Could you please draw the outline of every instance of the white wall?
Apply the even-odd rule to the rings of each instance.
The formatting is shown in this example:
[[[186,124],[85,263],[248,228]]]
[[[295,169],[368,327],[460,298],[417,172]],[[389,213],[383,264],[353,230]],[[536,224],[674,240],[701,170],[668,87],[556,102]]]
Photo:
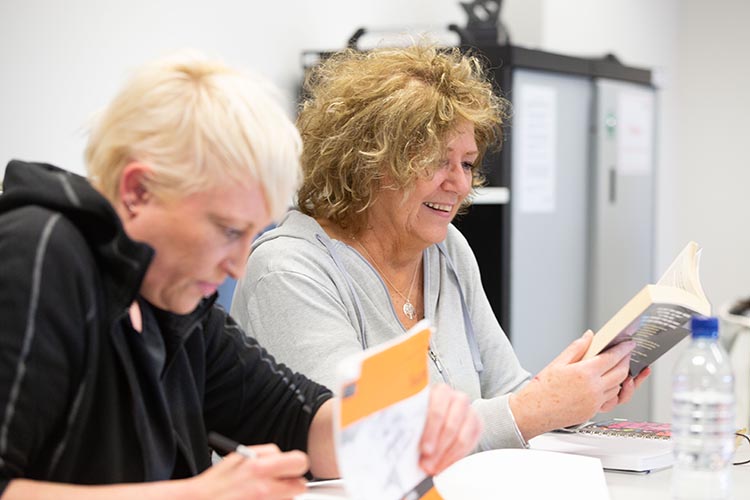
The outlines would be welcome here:
[[[0,153],[0,176],[8,159],[13,158],[52,162],[79,173],[83,172],[82,158],[88,117],[108,102],[133,68],[150,59],[182,47],[196,48],[234,64],[254,69],[270,78],[287,93],[291,115],[297,85],[301,77],[300,54],[303,49],[333,49],[342,47],[357,27],[393,27],[397,30],[414,25],[446,26],[452,22],[464,24],[464,13],[455,0],[366,1],[362,0],[293,0],[270,2],[234,0],[132,0],[125,2],[116,0],[0,0]]]
[[[0,0],[0,175],[9,158],[48,161],[81,173],[87,116],[108,102],[132,67],[175,48],[190,46],[267,75],[286,91],[291,115],[297,84],[301,75],[299,53],[304,49],[340,48],[356,27],[402,27],[429,25],[466,24],[457,0],[289,0],[285,2],[261,2],[238,0],[131,0],[127,2],[112,0]],[[504,18],[515,44],[575,55],[601,55],[611,51],[628,65],[655,68],[660,91],[659,166],[657,209],[657,269],[662,269],[689,238],[705,247],[702,274],[706,291],[716,305],[750,292],[750,240],[747,218],[750,195],[750,167],[746,150],[750,104],[750,67],[746,51],[750,44],[750,2],[743,0],[504,0]],[[657,364],[653,418],[668,419],[670,357]]]
[[[585,56],[598,56],[613,52],[623,64],[654,69],[654,78],[658,87],[657,169],[655,261],[655,275],[664,270],[688,239],[695,239],[710,249],[711,242],[700,240],[697,235],[681,235],[677,226],[681,212],[678,189],[674,181],[679,172],[676,156],[677,135],[675,110],[679,108],[676,72],[677,48],[677,36],[679,25],[680,0],[663,0],[656,2],[649,0],[570,0],[565,2],[546,0],[544,8],[542,49]],[[651,386],[651,419],[668,422],[671,418],[671,372],[676,356],[671,353],[654,365]]]
[[[656,272],[662,271],[688,240],[695,240],[704,247],[701,272],[704,288],[715,307],[750,294],[750,232],[747,225],[750,212],[750,161],[746,152],[747,137],[750,132],[750,64],[747,53],[750,43],[750,31],[746,28],[750,15],[750,3],[745,0],[604,0],[545,0],[542,10],[540,48],[551,51],[579,55],[599,55],[612,51],[626,64],[653,68],[659,91],[659,101]],[[662,421],[670,420],[671,370],[681,349],[676,349],[655,365],[651,418]]]
[[[750,48],[750,3],[745,0],[683,0],[681,4],[674,81],[676,107],[674,111],[674,175],[669,179],[675,192],[674,232],[678,240],[694,239],[704,246],[701,274],[704,287],[715,308],[750,294],[750,162],[747,145],[750,134],[750,58],[747,53]],[[653,414],[663,420],[669,413],[669,387],[665,380],[661,384],[663,391],[660,398],[654,399]],[[737,381],[747,389],[750,380]],[[666,362],[676,359],[674,353]]]
[[[747,152],[750,133],[750,29],[750,3],[745,0],[722,0],[714,2],[687,0],[681,11],[676,87],[680,105],[676,112],[676,129],[678,140],[675,155],[680,169],[674,179],[679,195],[677,202],[681,212],[676,224],[678,235],[694,237],[706,246],[703,274],[705,286],[717,305],[741,295],[750,295],[750,159]]]

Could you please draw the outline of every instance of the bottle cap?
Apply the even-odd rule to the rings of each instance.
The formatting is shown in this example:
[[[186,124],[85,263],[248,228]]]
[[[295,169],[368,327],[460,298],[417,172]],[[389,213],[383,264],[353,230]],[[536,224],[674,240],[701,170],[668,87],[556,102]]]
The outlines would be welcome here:
[[[699,337],[706,338],[718,338],[718,317],[693,316],[691,320],[691,329],[693,338]]]

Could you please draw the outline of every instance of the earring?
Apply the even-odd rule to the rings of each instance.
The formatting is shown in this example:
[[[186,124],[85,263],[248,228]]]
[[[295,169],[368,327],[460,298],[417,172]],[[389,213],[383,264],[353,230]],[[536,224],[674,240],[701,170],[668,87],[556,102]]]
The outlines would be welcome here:
[[[134,213],[133,203],[129,201],[125,200],[123,200],[123,202],[126,208],[127,212],[131,215],[135,214]]]

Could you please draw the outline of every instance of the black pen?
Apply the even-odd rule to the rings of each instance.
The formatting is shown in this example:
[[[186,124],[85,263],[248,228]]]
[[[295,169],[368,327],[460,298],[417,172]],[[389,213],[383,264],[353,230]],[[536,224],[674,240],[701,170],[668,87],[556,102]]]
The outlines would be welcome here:
[[[211,431],[208,435],[208,442],[211,447],[219,451],[228,453],[232,452],[236,452],[246,458],[251,459],[257,458],[257,453],[253,450],[218,433]]]

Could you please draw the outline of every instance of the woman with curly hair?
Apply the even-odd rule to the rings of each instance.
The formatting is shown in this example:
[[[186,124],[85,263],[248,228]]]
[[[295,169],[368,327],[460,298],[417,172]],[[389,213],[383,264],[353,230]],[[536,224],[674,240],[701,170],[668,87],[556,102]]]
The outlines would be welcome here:
[[[303,139],[303,182],[298,194],[297,210],[290,212],[279,226],[256,242],[245,274],[233,299],[232,314],[256,337],[293,368],[329,386],[334,381],[337,362],[349,354],[396,337],[423,318],[431,319],[437,330],[430,347],[432,381],[444,382],[464,392],[485,421],[480,449],[525,446],[528,439],[555,428],[579,423],[628,399],[648,372],[634,381],[626,377],[632,343],[624,343],[592,359],[580,361],[592,337],[587,332],[533,379],[520,365],[486,298],[473,252],[451,221],[483,179],[479,167],[486,149],[502,140],[501,128],[508,115],[508,102],[496,95],[478,58],[460,52],[419,45],[407,48],[383,48],[367,52],[347,51],[333,55],[312,72],[306,84],[307,95],[297,122]]]

